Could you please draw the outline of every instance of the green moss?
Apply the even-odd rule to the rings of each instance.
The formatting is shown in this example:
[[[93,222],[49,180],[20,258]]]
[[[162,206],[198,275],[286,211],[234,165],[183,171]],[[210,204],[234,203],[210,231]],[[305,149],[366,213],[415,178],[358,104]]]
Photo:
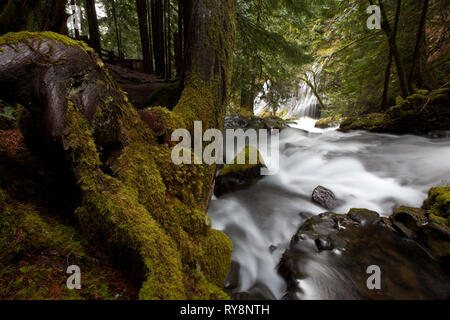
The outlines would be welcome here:
[[[187,84],[176,107],[174,109],[174,113],[180,116],[189,127],[185,128],[192,132],[194,123],[196,121],[202,121],[203,129],[216,128],[216,123],[212,119],[216,119],[218,110],[216,110],[218,106],[215,103],[213,93],[213,86],[201,80],[200,75],[191,74],[186,82]]]
[[[86,53],[91,53],[94,51],[83,42],[74,40],[70,38],[60,34],[52,32],[33,32],[24,31],[18,32],[8,33],[0,37],[0,46],[7,45],[15,47],[20,43],[23,43],[31,45],[33,42],[37,41],[41,44],[44,39],[48,39],[52,41],[56,44],[61,43],[65,44],[67,47],[74,46],[79,48]],[[49,45],[50,51],[52,47]]]
[[[420,90],[405,99],[399,97],[396,101],[396,105],[387,110],[385,113],[370,114],[365,116],[347,118],[341,124],[340,131],[357,130],[367,130],[377,132],[400,133],[426,134],[432,131],[441,130],[450,130],[450,109],[447,107],[450,100],[450,88],[443,88],[431,92],[424,90]]]
[[[192,130],[194,121],[203,121],[204,130],[222,125],[225,107],[220,103],[224,90],[215,78],[207,83],[194,74],[188,74],[182,96],[173,112],[160,108],[152,108],[162,122],[157,131],[144,122],[101,63],[94,59],[107,92],[100,100],[93,119],[89,122],[84,116],[84,112],[77,106],[75,97],[69,93],[65,124],[68,134],[64,136],[71,168],[82,196],[80,207],[74,212],[83,231],[102,241],[115,252],[130,257],[131,264],[144,274],[139,299],[152,299],[227,298],[221,289],[231,261],[231,251],[230,240],[222,233],[211,230],[211,222],[205,211],[206,205],[216,166],[175,166],[170,159],[171,145],[166,141],[160,141],[159,137],[169,135],[173,129],[184,125]],[[90,55],[91,51],[82,44],[52,33],[24,33],[6,35],[0,43],[16,46],[20,42],[32,43],[47,38],[56,43],[61,42],[68,46],[78,46]],[[117,148],[112,155],[104,154],[101,144],[97,139],[103,124],[112,119],[117,127]]]
[[[316,123],[315,127],[320,128],[326,128],[338,126],[342,119],[342,115],[338,114],[336,115],[325,118],[323,118],[316,122]]]
[[[219,173],[220,177],[234,172],[247,170],[256,167],[266,167],[264,160],[262,156],[256,148],[251,146],[246,146],[234,159],[232,163],[227,164]],[[257,163],[253,164],[250,163],[250,158],[251,154],[256,154]],[[239,164],[237,160],[242,159],[244,160],[244,164]]]
[[[156,89],[147,100],[146,105],[151,106],[162,106],[172,111],[177,104],[180,97],[181,92],[179,83],[172,84],[163,86]]]
[[[442,218],[438,220],[442,222],[447,221],[448,224],[448,219],[450,216],[450,185],[445,187],[438,187],[430,189],[428,194],[428,198],[424,201],[423,208],[427,210],[431,217],[432,216]]]
[[[8,198],[4,191],[0,189],[0,299],[112,299],[116,298],[109,288],[108,281],[85,250],[86,242],[80,237],[75,229],[64,224],[57,220],[43,217],[33,205],[19,203]],[[69,290],[66,285],[66,280],[68,276],[65,272],[67,267],[73,264],[79,265],[82,271],[82,290]]]
[[[99,233],[122,250],[131,251],[138,261],[142,261],[146,278],[138,296],[143,299],[187,299],[197,288],[185,288],[186,279],[204,259],[201,250],[196,250],[198,239],[211,232],[211,223],[209,218],[200,208],[198,197],[203,195],[204,184],[202,170],[210,170],[201,166],[175,166],[170,159],[171,150],[168,145],[149,145],[149,141],[154,141],[152,134],[133,110],[127,111],[125,106],[122,121],[122,140],[123,148],[120,154],[110,164],[114,176],[106,174],[101,170],[102,166],[90,127],[79,111],[70,102],[66,120],[71,133],[68,139],[72,153],[73,165],[79,186],[83,193],[83,206],[77,210],[77,215],[84,228]],[[217,255],[224,251],[213,252],[211,258],[220,262],[223,258]],[[169,112],[159,109],[162,115],[170,120],[172,117]],[[213,242],[221,240],[214,238],[210,245],[219,245]]]
[[[224,233],[216,230],[212,230],[209,234],[201,240],[201,245],[203,252],[203,256],[200,262],[205,275],[210,282],[218,287],[222,287],[228,274],[231,263],[232,249],[232,242]]]

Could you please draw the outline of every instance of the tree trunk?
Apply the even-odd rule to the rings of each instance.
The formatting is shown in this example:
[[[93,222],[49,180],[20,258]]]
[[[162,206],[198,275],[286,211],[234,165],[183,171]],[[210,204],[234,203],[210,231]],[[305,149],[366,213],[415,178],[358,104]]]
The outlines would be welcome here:
[[[86,0],[86,8],[88,19],[89,28],[90,40],[91,45],[96,52],[101,56],[101,43],[98,23],[96,9],[95,4],[95,0]]]
[[[74,31],[75,39],[79,40],[80,38],[80,30],[76,27],[78,27],[76,23],[74,21]],[[71,5],[74,6],[76,5],[76,1],[75,0],[71,0]],[[72,14],[77,14],[77,11],[76,10],[72,10]]]
[[[182,73],[183,59],[183,50],[184,46],[183,35],[183,0],[178,0],[178,30],[174,35],[174,48],[175,54],[176,74],[177,78],[180,78]]]
[[[311,89],[314,95],[317,99],[320,106],[322,110],[326,110],[327,108],[322,99],[319,93],[318,93],[316,85],[314,84],[305,77],[300,77],[300,80],[304,81]]]
[[[381,12],[382,18],[382,28],[385,32],[388,38],[389,42],[390,49],[393,54],[400,83],[400,87],[402,92],[402,96],[405,97],[409,96],[409,93],[406,76],[403,64],[402,58],[399,51],[396,40],[396,32],[392,31],[391,27],[388,20],[387,15],[382,0],[379,0],[379,4]],[[396,18],[394,19],[399,19],[401,8],[401,0],[397,0]],[[369,1],[372,3],[373,5],[373,1]]]
[[[385,73],[384,85],[383,90],[383,94],[382,99],[381,108],[380,108],[382,111],[387,109],[387,103],[388,95],[389,83],[391,78],[391,74],[392,64],[393,59],[391,50],[389,50],[389,55],[388,62]]]
[[[165,67],[164,40],[163,17],[163,9],[162,0],[152,0],[152,21],[153,41],[155,61],[155,70],[158,77],[165,78]]]
[[[167,19],[166,23],[167,27],[166,36],[167,42],[166,47],[167,53],[167,65],[166,80],[170,80],[172,77],[172,56],[171,35],[172,34],[171,27],[171,13],[170,0],[166,0],[166,5]]]
[[[149,50],[150,54],[151,70],[152,70],[151,73],[154,73],[153,54],[153,50],[152,33],[151,12],[151,0],[146,0],[147,4],[147,19],[148,27],[149,33],[148,31],[149,39]]]
[[[222,289],[231,263],[232,243],[224,234],[211,228],[206,212],[207,203],[212,193],[214,166],[200,165],[176,166],[171,161],[171,147],[166,138],[176,128],[183,126],[192,129],[195,120],[203,121],[205,128],[223,126],[230,82],[235,31],[233,21],[237,3],[232,0],[198,0],[193,7],[182,96],[174,111],[157,108],[144,111],[139,115],[113,80],[93,51],[82,44],[56,34],[36,35],[20,33],[6,39],[0,37],[0,99],[22,103],[28,110],[35,128],[34,138],[49,143],[64,151],[82,197],[81,205],[74,213],[86,234],[99,241],[129,264],[128,274],[138,275],[142,282],[139,299],[175,299],[182,300],[195,298],[226,299]],[[149,115],[158,121],[146,121]]]
[[[66,0],[8,0],[6,5],[0,13],[0,34],[4,34],[10,32],[24,31],[24,30],[37,32],[40,31],[52,31],[64,34],[68,32],[66,23],[68,16],[65,11]]]
[[[143,57],[144,73],[152,73],[153,71],[151,58],[150,53],[150,46],[148,33],[147,16],[147,5],[146,0],[136,0],[136,5],[138,14],[140,33],[142,52]]]
[[[116,9],[115,0],[110,0],[112,11],[114,21],[115,29],[116,36],[117,46],[119,61],[122,62],[121,59],[123,56],[122,40],[121,33],[119,25],[117,13]]]
[[[423,78],[422,80],[421,66],[417,66],[421,63],[420,59],[425,57],[421,57],[421,53],[426,55],[425,47],[424,47],[422,51],[422,44],[425,46],[425,30],[426,20],[429,3],[429,0],[423,0],[423,7],[421,12],[421,16],[416,38],[415,50],[413,56],[412,65],[408,81],[408,86],[411,93],[414,89],[414,83],[416,78],[421,79],[422,84],[426,85],[427,83]],[[419,72],[417,73],[417,69]]]
[[[391,48],[391,46],[389,46],[389,55],[388,64],[385,73],[385,78],[383,92],[381,108],[381,110],[386,110],[388,107],[387,102],[388,96],[388,92],[392,66],[393,58],[393,52]],[[400,7],[397,7],[396,16],[395,14],[394,28],[393,32],[394,40],[395,41],[398,29],[398,26],[400,18]]]

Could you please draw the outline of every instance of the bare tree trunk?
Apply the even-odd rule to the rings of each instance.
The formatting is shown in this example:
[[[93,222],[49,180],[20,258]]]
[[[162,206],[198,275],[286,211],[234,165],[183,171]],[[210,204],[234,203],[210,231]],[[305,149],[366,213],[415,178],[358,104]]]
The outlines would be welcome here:
[[[379,0],[379,5],[381,10],[382,20],[382,28],[385,32],[388,38],[389,42],[390,49],[393,54],[394,59],[396,66],[398,76],[403,97],[409,96],[409,93],[406,76],[403,64],[402,58],[399,51],[396,40],[396,33],[392,30],[388,20],[387,14],[384,7],[382,0]],[[396,16],[395,20],[399,19],[400,14],[401,10],[401,0],[397,0]],[[369,0],[370,3],[373,4],[373,0]]]
[[[147,4],[147,19],[148,27],[149,33],[148,31],[149,39],[149,47],[150,57],[151,69],[151,73],[154,73],[153,54],[153,48],[152,31],[151,12],[151,0],[146,0]]]
[[[144,73],[151,73],[153,72],[152,68],[152,64],[150,54],[150,46],[148,33],[147,16],[147,5],[146,0],[136,0],[136,6],[138,14],[140,33],[142,52],[143,57]]]
[[[155,68],[156,74],[160,77],[165,78],[165,68],[164,39],[163,16],[164,11],[163,10],[162,0],[152,0],[152,21],[153,41],[155,60]]]
[[[174,35],[174,48],[175,54],[176,74],[178,78],[180,78],[182,73],[183,59],[183,49],[184,45],[183,36],[183,0],[178,0],[178,30]]]
[[[317,99],[320,106],[322,110],[326,110],[327,108],[322,99],[322,98],[317,90],[317,88],[315,84],[314,84],[310,81],[308,79],[305,75],[304,77],[300,77],[300,80],[304,81],[311,89],[314,95]]]
[[[421,50],[422,44],[425,46],[425,41],[423,41],[425,38],[425,29],[427,13],[429,4],[429,0],[423,0],[423,6],[419,25],[417,33],[416,40],[415,48],[413,58],[412,65],[408,81],[408,86],[410,91],[414,91],[414,82],[417,75],[416,71],[421,69],[419,65],[418,69],[417,67],[420,62],[419,59],[421,58],[420,55],[426,50]],[[426,84],[426,80],[425,82],[423,78],[421,83]],[[419,71],[419,78],[421,78],[421,74]]]
[[[170,80],[172,77],[172,52],[171,37],[172,33],[171,28],[171,13],[170,0],[166,0],[167,2],[167,71],[166,80]]]
[[[380,110],[386,110],[387,108],[387,102],[388,94],[389,84],[391,77],[391,72],[393,59],[391,50],[389,50],[389,54],[388,63],[386,68],[385,75],[384,83],[382,101]]]
[[[80,38],[80,30],[79,30],[77,25],[74,21],[74,32],[75,38],[79,40]],[[76,5],[76,1],[75,0],[71,0],[71,5],[74,6]],[[76,10],[72,10],[72,14],[77,14],[77,11]]]
[[[118,18],[117,13],[115,2],[115,0],[110,0],[113,16],[115,28],[116,37],[118,53],[119,60],[122,64],[122,57],[124,56],[123,51],[122,43],[121,30],[120,30]]]
[[[67,35],[68,31],[66,23],[68,16],[65,11],[66,0],[50,0],[46,1],[26,0],[8,0],[2,11],[0,13],[0,34],[11,32],[23,31],[24,30],[37,32],[38,31],[52,31]]]
[[[385,110],[388,108],[387,103],[389,85],[391,73],[392,64],[393,60],[393,52],[391,48],[391,46],[389,46],[389,55],[388,64],[385,73],[385,78],[383,92],[381,108],[381,110]],[[395,14],[394,28],[393,32],[394,40],[395,41],[398,29],[398,26],[400,18],[400,7],[397,7],[396,16]]]
[[[98,23],[96,9],[95,4],[95,0],[86,0],[86,7],[88,19],[89,26],[90,40],[92,46],[97,53],[101,56],[101,43]]]

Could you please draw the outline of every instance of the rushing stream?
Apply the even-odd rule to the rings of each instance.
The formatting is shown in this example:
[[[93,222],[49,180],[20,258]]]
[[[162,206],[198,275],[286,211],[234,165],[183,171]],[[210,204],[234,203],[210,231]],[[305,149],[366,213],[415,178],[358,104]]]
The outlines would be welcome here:
[[[225,195],[219,199],[214,198],[209,209],[214,228],[222,230],[232,239],[234,247],[233,260],[240,264],[240,282],[236,292],[249,292],[269,298],[280,299],[285,294],[286,283],[277,273],[277,266],[284,251],[288,247],[289,241],[303,221],[301,212],[317,214],[326,211],[310,201],[313,189],[320,185],[331,189],[342,203],[334,212],[345,213],[351,208],[367,208],[388,216],[399,205],[420,207],[430,187],[450,183],[450,138],[434,139],[410,135],[400,136],[362,132],[341,133],[333,129],[314,129],[315,120],[304,118],[297,122],[296,128],[285,129],[280,134],[280,170],[276,175],[266,177],[249,189]],[[317,288],[313,285],[305,288],[305,297],[331,298],[322,294],[316,294]]]

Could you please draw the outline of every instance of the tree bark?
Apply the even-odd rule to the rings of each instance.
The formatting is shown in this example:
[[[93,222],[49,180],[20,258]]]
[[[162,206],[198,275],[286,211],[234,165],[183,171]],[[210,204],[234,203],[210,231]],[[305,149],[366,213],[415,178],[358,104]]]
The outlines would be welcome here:
[[[421,53],[426,54],[425,47],[423,51],[422,48],[422,44],[425,46],[425,29],[427,13],[429,5],[429,0],[423,0],[423,7],[421,12],[421,16],[416,38],[416,42],[413,56],[412,65],[408,80],[408,86],[411,93],[414,89],[414,82],[417,75],[416,71],[421,69],[421,67],[418,68],[419,61]],[[419,72],[417,77],[422,78],[422,73]],[[422,84],[426,85],[426,80],[422,79]]]
[[[174,35],[174,45],[176,74],[177,78],[180,78],[182,74],[183,64],[183,50],[184,46],[183,35],[183,0],[178,0],[178,30]]]
[[[37,32],[40,31],[52,31],[64,34],[68,32],[66,23],[68,16],[65,12],[66,0],[8,0],[6,5],[0,13],[0,34],[4,34],[10,32],[24,31],[24,30]]]
[[[152,0],[152,23],[153,41],[155,61],[155,71],[158,77],[165,78],[165,67],[164,40],[163,17],[163,9],[162,0]]]
[[[305,77],[300,77],[300,80],[304,81],[311,89],[314,95],[317,99],[320,106],[322,110],[326,110],[327,108],[322,99],[319,93],[318,93],[316,85],[314,84]]]
[[[75,22],[74,25],[74,29],[75,39],[79,40],[80,38],[80,30],[76,27],[78,27]],[[75,0],[71,0],[71,5],[74,6],[76,5],[76,1]],[[72,14],[77,14],[76,10],[72,10]]]
[[[88,18],[89,28],[90,39],[91,45],[96,52],[101,56],[101,43],[98,23],[96,9],[95,4],[95,0],[86,0],[86,9]]]
[[[385,32],[388,38],[389,42],[390,50],[392,51],[396,66],[397,72],[399,78],[401,91],[403,97],[409,96],[409,93],[406,76],[401,55],[398,48],[396,40],[396,33],[392,30],[388,20],[387,15],[382,0],[379,0],[379,4],[381,12],[382,18],[382,28]],[[396,16],[395,20],[399,19],[400,14],[401,10],[401,0],[397,0]],[[373,1],[369,1],[372,3],[373,5]]]
[[[140,32],[141,43],[143,59],[144,71],[146,73],[153,73],[153,68],[150,53],[150,45],[148,32],[147,17],[147,5],[146,0],[136,0],[136,6],[138,15]]]

